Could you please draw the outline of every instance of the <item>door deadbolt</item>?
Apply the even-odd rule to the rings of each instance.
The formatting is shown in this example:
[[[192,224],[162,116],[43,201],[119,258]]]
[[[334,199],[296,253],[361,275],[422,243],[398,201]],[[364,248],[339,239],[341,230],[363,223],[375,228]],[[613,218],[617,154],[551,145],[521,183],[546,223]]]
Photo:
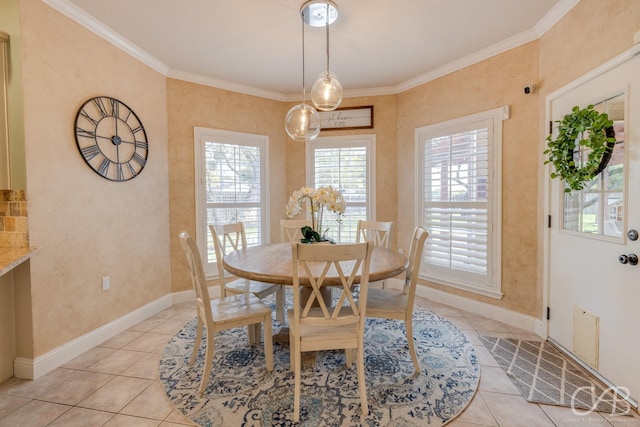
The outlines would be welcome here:
[[[638,239],[639,235],[637,230],[633,229],[630,229],[627,234],[628,238],[632,241],[636,241]]]
[[[629,264],[633,266],[637,265],[638,263],[638,257],[637,255],[632,253],[633,254],[625,255],[620,255],[618,259],[621,264]]]

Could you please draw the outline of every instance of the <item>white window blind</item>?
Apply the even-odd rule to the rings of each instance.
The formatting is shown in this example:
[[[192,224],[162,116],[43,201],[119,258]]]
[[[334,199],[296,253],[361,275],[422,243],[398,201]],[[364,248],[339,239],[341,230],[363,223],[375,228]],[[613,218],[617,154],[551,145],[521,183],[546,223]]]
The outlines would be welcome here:
[[[335,221],[336,215],[325,213],[323,228],[330,230],[326,235],[338,242],[354,242],[356,237],[356,228],[358,220],[363,220],[371,218],[371,206],[375,206],[372,194],[373,184],[370,178],[373,174],[375,135],[366,135],[354,137],[335,137],[319,138],[307,144],[307,151],[309,168],[308,185],[316,188],[326,186],[331,186],[341,191],[345,198],[347,206],[340,225]]]
[[[417,130],[419,188],[417,221],[430,232],[425,245],[422,268],[424,277],[434,281],[497,297],[501,296],[499,274],[500,199],[499,167],[500,138],[498,115],[503,110],[495,110],[491,112],[423,128]]]
[[[268,140],[266,136],[254,135],[208,129],[196,128],[197,162],[201,167],[196,171],[197,191],[197,211],[202,213],[201,218],[197,218],[199,234],[197,238],[197,242],[207,242],[203,255],[207,273],[214,274],[215,253],[209,225],[244,222],[248,246],[257,245],[268,241],[268,220],[266,216],[268,198],[266,194],[266,161]]]

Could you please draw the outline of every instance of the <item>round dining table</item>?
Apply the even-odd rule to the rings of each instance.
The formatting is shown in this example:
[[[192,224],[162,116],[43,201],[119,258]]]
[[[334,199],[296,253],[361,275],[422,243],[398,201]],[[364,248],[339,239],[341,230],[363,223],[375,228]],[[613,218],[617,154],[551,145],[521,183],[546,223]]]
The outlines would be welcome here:
[[[256,281],[286,285],[293,285],[292,260],[292,243],[276,243],[249,247],[232,252],[224,256],[223,265],[226,270],[236,276]],[[369,282],[381,281],[398,275],[405,271],[407,259],[404,255],[397,251],[381,247],[374,247],[370,264]],[[324,284],[339,286],[341,283],[337,275],[329,273]],[[300,284],[309,286],[309,281],[303,276],[305,272],[301,271]],[[358,275],[354,282],[359,283],[360,279]]]
[[[292,243],[287,242],[254,246],[231,252],[223,257],[223,265],[225,269],[234,275],[243,278],[256,281],[293,286],[292,257]],[[399,252],[381,247],[373,247],[370,265],[369,282],[384,280],[399,275],[406,270],[407,258]],[[330,270],[323,283],[330,286],[323,286],[320,291],[325,303],[329,306],[332,286],[340,286],[341,282],[336,273]],[[309,286],[301,289],[301,299],[303,306],[313,291],[305,275],[304,269],[300,269],[300,284]],[[285,326],[273,335],[273,342],[289,342],[289,326]],[[360,277],[358,274],[354,279],[354,283],[360,283]],[[317,269],[323,268],[324,263],[317,263]],[[310,267],[313,271],[315,266],[311,263]]]

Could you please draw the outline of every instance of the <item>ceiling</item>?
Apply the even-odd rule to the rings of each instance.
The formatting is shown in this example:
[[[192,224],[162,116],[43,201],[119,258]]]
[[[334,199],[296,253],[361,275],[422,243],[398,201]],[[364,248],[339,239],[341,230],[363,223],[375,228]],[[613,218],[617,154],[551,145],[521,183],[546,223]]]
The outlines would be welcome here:
[[[302,92],[302,28],[300,10],[303,0],[100,0],[42,0],[50,5],[168,76],[280,100],[300,99]],[[397,93],[493,55],[538,38],[576,4],[578,0],[336,0],[340,13],[339,18],[330,28],[330,69],[337,74],[345,90],[345,96]],[[307,91],[326,66],[325,29],[305,26],[305,76]]]

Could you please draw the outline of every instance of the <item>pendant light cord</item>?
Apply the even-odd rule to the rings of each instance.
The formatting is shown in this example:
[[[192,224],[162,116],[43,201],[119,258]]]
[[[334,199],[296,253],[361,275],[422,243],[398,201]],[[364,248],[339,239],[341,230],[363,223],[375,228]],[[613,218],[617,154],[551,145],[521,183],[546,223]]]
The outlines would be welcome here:
[[[305,20],[304,11],[302,11],[302,17],[301,21],[302,27],[302,78],[303,100],[303,105],[306,101],[305,77],[305,30],[304,32]]]
[[[329,62],[329,35],[330,9],[329,3],[327,0],[326,5],[325,27],[326,29],[326,65],[327,63],[326,73],[327,79],[329,76],[330,71]]]

